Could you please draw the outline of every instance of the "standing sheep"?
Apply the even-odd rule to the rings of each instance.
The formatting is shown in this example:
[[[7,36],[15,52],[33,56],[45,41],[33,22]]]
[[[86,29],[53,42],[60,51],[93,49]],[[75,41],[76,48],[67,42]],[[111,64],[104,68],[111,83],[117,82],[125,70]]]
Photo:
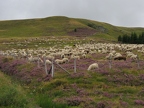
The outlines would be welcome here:
[[[45,63],[51,65],[53,63],[49,60],[44,61],[47,62]]]
[[[69,62],[69,60],[70,59],[66,58],[61,59],[63,60],[63,63]]]
[[[89,71],[93,69],[99,68],[99,67],[97,63],[94,63],[90,65],[87,70]]]
[[[82,54],[81,56],[82,58],[86,58],[86,54]]]
[[[63,60],[59,59],[57,59],[54,61],[58,64],[63,64]]]
[[[71,55],[71,59],[75,59],[80,60],[80,56]]]
[[[133,60],[137,60],[138,59],[138,55],[133,54],[130,58]]]

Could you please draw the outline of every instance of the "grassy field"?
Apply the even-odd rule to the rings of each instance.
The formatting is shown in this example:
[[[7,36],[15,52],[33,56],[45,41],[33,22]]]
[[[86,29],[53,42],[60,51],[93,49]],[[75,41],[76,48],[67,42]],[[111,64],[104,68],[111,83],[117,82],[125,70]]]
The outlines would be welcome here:
[[[36,108],[37,107],[35,103],[32,100],[31,102],[32,98],[30,98],[23,88],[24,87],[21,87],[20,83],[17,82],[12,79],[8,76],[1,72],[0,73],[0,83],[1,81],[0,86],[0,107],[3,108],[34,108],[34,107]]]
[[[60,64],[63,68],[69,71],[70,75],[57,66],[55,66],[55,70],[54,77],[46,76],[43,66],[39,68],[37,67],[37,63],[31,63],[22,59],[17,59],[9,57],[4,57],[0,56],[0,69],[4,72],[0,74],[1,88],[0,98],[1,100],[0,107],[5,108],[16,108],[14,107],[21,108],[85,108],[83,107],[92,108],[143,108],[144,104],[143,92],[144,80],[144,69],[143,64],[144,66],[143,55],[139,56],[141,61],[139,63],[139,68],[136,61],[132,61],[131,59],[127,59],[127,61],[112,61],[112,67],[110,70],[108,61],[104,59],[107,54],[95,53],[97,54],[91,54],[87,55],[87,58],[83,59],[77,61],[77,73],[74,73],[73,64],[74,66],[74,61],[70,60],[68,64]],[[87,66],[93,62],[97,62],[100,68],[91,71],[87,71]],[[42,40],[37,40],[35,41],[31,41],[30,45],[33,49],[37,49],[34,45]],[[83,41],[77,40],[71,40],[67,43],[62,44],[66,45],[70,42],[77,42],[83,43]],[[53,45],[58,44],[53,39],[49,42]],[[51,68],[48,66],[48,70]],[[46,48],[46,45],[43,46]]]
[[[86,108],[144,108],[144,58],[143,53],[132,51],[138,54],[140,59],[139,68],[136,61],[132,61],[131,59],[127,59],[127,61],[112,61],[112,69],[109,68],[109,63],[105,59],[106,54],[96,53],[87,55],[87,58],[77,61],[77,73],[74,73],[73,64],[74,66],[74,61],[70,60],[68,64],[62,64],[61,66],[68,70],[70,74],[67,73],[57,66],[55,66],[55,72],[53,78],[45,73],[43,65],[39,68],[36,63],[32,63],[27,61],[23,59],[18,59],[10,57],[6,57],[0,56],[0,107],[3,108]],[[96,21],[56,16],[57,17],[53,17],[34,19],[21,20],[5,21],[0,21],[0,54],[2,50],[3,51],[26,49],[32,49],[36,50],[40,48],[43,49],[56,48],[60,49],[67,45],[74,47],[74,45],[82,45],[82,44],[102,42],[106,43],[117,42],[117,38],[118,36],[126,33],[129,34],[132,32],[141,33],[144,29],[144,28],[133,28],[119,27],[115,26],[105,23]],[[87,71],[87,66],[96,61],[99,65],[100,69],[96,69],[91,71]],[[82,33],[85,31],[87,33]],[[47,67],[50,69],[50,66]]]
[[[131,60],[127,60],[127,62],[123,61],[113,61],[112,65],[112,69],[109,69],[108,63],[104,61],[98,61],[99,59],[104,57],[106,54],[100,55],[102,54],[90,55],[89,58],[77,61],[77,73],[73,73],[73,62],[72,60],[67,64],[60,65],[70,72],[70,75],[68,74],[57,66],[55,68],[54,78],[49,77],[45,75],[43,68],[37,68],[36,64],[35,64],[20,60],[16,60],[11,58],[6,58],[0,57],[0,61],[1,69],[4,73],[0,73],[1,88],[0,89],[1,93],[0,94],[0,107],[5,108],[16,108],[14,107],[21,108],[85,108],[83,107],[92,108],[143,108],[144,104],[143,92],[144,80],[144,67],[143,69],[144,62],[140,62],[140,70],[135,62],[131,62]],[[97,61],[99,65],[100,69],[93,70],[88,72],[86,69],[86,65],[92,63],[90,62]]]

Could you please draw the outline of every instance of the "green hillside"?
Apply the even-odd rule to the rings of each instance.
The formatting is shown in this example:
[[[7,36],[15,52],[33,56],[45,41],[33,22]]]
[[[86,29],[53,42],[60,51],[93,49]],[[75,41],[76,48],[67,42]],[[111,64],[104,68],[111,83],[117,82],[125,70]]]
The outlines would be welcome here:
[[[1,81],[0,86],[0,108],[35,108],[33,107],[37,108],[36,107],[32,101],[31,100],[31,104],[30,101],[29,103],[30,99],[26,93],[20,85],[13,80],[11,78],[0,71],[0,83]]]
[[[124,34],[130,34],[131,32],[142,33],[140,32],[144,31],[144,28],[133,28],[119,27],[111,25],[106,23],[95,21],[83,19],[70,18],[61,16],[55,16],[53,17],[42,18],[36,19],[32,19],[18,20],[0,21],[0,36],[1,38],[14,37],[24,37],[51,36],[85,36],[91,36],[96,38],[109,39],[113,40],[117,39],[118,36]]]

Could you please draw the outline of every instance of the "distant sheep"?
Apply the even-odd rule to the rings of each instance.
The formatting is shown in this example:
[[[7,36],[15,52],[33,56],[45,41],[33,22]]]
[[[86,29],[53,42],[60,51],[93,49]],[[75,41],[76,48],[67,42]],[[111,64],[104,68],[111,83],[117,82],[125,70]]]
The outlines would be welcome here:
[[[61,59],[63,60],[63,63],[69,62],[69,60],[70,59],[66,58]]]
[[[53,63],[49,60],[44,61],[47,62],[45,63],[51,65]]]
[[[28,61],[32,62],[36,62],[41,59],[38,58],[40,57],[34,57],[31,55],[28,56]]]
[[[116,53],[114,56],[114,58],[122,57],[123,56],[119,53]]]
[[[134,55],[132,52],[126,52],[127,57],[130,57]]]
[[[86,58],[86,54],[82,54],[81,56],[82,58]]]
[[[61,54],[61,58],[65,58],[65,55],[63,54]]]
[[[55,57],[51,55],[48,55],[47,54],[46,59],[53,60],[55,59]]]
[[[61,59],[57,59],[54,61],[58,64],[63,64],[63,60]]]
[[[134,54],[130,57],[132,60],[137,60],[138,58],[138,56]]]
[[[80,56],[77,56],[71,55],[71,59],[76,59],[80,60]]]
[[[93,69],[99,68],[99,67],[97,63],[94,63],[90,65],[87,70],[89,71]]]

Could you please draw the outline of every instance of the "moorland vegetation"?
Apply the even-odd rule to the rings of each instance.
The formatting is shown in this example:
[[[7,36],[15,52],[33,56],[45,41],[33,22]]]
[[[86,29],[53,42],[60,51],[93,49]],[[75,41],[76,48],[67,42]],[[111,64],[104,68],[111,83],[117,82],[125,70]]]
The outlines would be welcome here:
[[[117,41],[118,37],[126,34],[130,36],[133,32],[140,36],[144,29],[144,28],[137,28],[119,27],[109,24],[101,22],[89,20],[56,16],[57,17],[52,17],[37,19],[18,20],[8,21],[0,21],[0,83],[0,107],[5,108],[85,108],[83,107],[92,108],[143,108],[144,106],[144,43],[138,44],[124,44]],[[54,64],[54,75],[52,78],[51,73],[51,64],[45,65],[45,56],[52,56],[56,59],[68,58],[68,62],[60,64],[65,70],[59,67],[58,65]],[[92,70],[87,70],[90,64],[97,62],[99,68],[95,68]],[[126,60],[115,60],[115,57],[126,57]],[[79,56],[80,58],[75,61],[70,57]],[[47,66],[47,70],[50,74],[46,73],[45,66]],[[34,58],[38,58],[31,61],[29,57]],[[73,69],[76,62],[76,71]],[[66,69],[69,73],[69,74],[65,71]]]

